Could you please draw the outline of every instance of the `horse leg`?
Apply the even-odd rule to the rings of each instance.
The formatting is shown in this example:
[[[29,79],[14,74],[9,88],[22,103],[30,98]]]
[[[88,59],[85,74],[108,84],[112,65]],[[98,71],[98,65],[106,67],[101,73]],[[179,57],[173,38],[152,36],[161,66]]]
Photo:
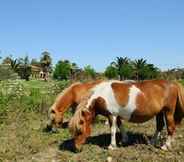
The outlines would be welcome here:
[[[167,129],[168,133],[168,136],[166,140],[166,142],[161,148],[161,149],[166,150],[171,149],[171,143],[174,139],[173,140],[174,136],[173,138],[175,131],[175,125],[174,116],[174,112],[173,110],[170,110],[166,111],[166,116],[165,114],[166,120]]]
[[[162,131],[165,124],[164,121],[164,114],[165,113],[161,112],[156,116],[156,130],[151,140],[151,144],[153,145],[157,145],[156,144],[160,136],[161,132]]]
[[[116,148],[116,127],[117,127],[116,123],[117,117],[116,116],[112,116],[112,120],[111,131],[111,143],[108,147],[108,149],[112,149],[112,150]]]
[[[117,117],[117,124],[119,129],[121,133],[122,139],[122,143],[124,143],[124,144],[128,142],[128,136],[126,131],[122,123],[122,121],[120,117]]]

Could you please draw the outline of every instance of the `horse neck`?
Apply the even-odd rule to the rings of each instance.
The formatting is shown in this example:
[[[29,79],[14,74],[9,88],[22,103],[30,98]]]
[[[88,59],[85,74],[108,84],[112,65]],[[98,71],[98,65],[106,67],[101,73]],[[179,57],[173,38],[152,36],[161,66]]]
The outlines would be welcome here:
[[[62,112],[60,113],[64,113],[68,108],[69,110],[69,107],[73,104],[74,104],[73,96],[72,91],[68,91],[66,92],[60,96],[59,97],[57,100],[58,100],[56,104],[56,107],[57,111]]]

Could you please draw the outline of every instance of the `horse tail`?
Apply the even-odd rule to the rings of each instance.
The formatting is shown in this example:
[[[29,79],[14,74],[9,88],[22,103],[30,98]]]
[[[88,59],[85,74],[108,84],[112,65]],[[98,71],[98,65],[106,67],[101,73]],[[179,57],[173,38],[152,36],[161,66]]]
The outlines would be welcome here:
[[[175,113],[174,115],[175,123],[179,125],[181,123],[182,119],[184,116],[184,89],[183,85],[177,82],[175,82],[177,87],[177,94],[178,92],[177,96],[177,100]]]

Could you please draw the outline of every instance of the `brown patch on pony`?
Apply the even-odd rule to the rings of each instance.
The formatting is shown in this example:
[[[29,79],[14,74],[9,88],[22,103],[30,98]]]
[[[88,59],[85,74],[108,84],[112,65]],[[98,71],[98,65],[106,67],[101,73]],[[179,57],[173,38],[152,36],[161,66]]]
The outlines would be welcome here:
[[[94,81],[83,83],[79,83],[81,82],[74,83],[67,88],[62,91],[57,97],[54,103],[51,108],[58,112],[63,112],[67,109],[72,105],[75,104],[79,104],[82,98],[87,92],[90,89],[100,83],[104,81],[100,80],[96,80],[98,81]]]
[[[176,108],[174,116],[175,121],[176,125],[180,125],[183,117],[184,115],[184,89],[183,85],[177,82],[175,82],[173,83],[177,86],[178,92],[178,97],[176,105]]]
[[[88,90],[94,87],[100,83],[104,81],[102,80],[96,80],[98,81],[93,81],[79,84],[75,86],[72,88],[73,92],[74,102],[77,104],[79,104],[83,97],[87,94]]]
[[[73,88],[79,85],[81,85],[81,83],[79,82],[75,83],[74,83],[68,87],[64,89],[61,93],[57,95],[55,102],[52,107],[52,109],[56,110],[57,111],[63,111],[59,108],[62,108],[64,104],[71,102],[68,100],[72,100],[73,99],[72,90]]]
[[[127,84],[121,83],[112,83],[111,86],[114,93],[116,99],[119,105],[123,106],[124,107],[128,102],[128,98],[129,98],[127,94],[129,93],[129,87],[132,85],[128,83],[130,82],[125,83]],[[128,85],[130,86],[127,86]]]

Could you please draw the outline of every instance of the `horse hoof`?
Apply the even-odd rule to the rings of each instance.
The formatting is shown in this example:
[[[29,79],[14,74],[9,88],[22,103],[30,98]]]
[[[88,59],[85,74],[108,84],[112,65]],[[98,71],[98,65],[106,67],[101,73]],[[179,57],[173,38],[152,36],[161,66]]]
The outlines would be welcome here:
[[[105,125],[109,125],[109,123],[106,119],[105,124]]]
[[[114,150],[118,147],[111,145],[109,145],[108,148],[110,150]]]
[[[151,139],[151,141],[150,139],[148,143],[151,145],[155,146],[156,144],[156,143],[155,139]]]
[[[122,143],[125,144],[129,142],[128,136],[124,136],[122,139]]]
[[[168,151],[168,149],[167,145],[163,145],[162,147],[161,145],[161,149],[164,151]]]

